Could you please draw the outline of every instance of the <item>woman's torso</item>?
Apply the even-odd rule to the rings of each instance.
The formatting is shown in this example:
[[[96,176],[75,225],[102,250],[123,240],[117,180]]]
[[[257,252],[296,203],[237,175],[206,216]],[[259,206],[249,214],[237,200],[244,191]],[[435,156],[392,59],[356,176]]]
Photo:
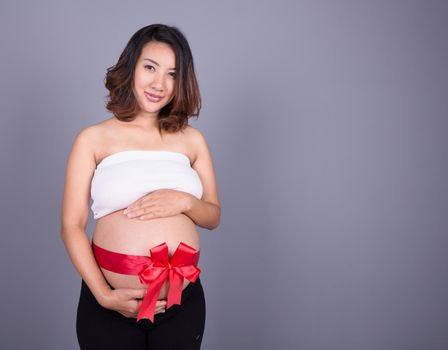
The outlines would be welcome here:
[[[111,213],[101,217],[97,220],[93,234],[93,242],[100,247],[119,253],[134,255],[149,255],[149,249],[164,242],[168,245],[170,257],[181,241],[200,251],[199,236],[194,222],[184,213],[169,217],[140,220],[136,218],[129,218],[123,213],[125,206]],[[120,125],[118,121],[108,120],[97,126],[102,128],[102,141],[98,143],[98,148],[96,156],[99,165],[104,158],[126,150],[168,150],[186,155],[190,161],[194,156],[189,148],[184,134],[164,136],[163,144],[159,141],[151,146],[147,140],[146,143],[136,141],[148,139],[149,135],[137,131],[131,127]],[[115,288],[147,288],[147,284],[142,286],[137,275],[123,275],[106,270],[100,267],[108,283]],[[169,285],[165,282],[159,295],[159,299],[166,299]],[[184,289],[190,281],[184,278]],[[133,140],[132,144],[127,140]],[[121,136],[117,138],[117,134]]]

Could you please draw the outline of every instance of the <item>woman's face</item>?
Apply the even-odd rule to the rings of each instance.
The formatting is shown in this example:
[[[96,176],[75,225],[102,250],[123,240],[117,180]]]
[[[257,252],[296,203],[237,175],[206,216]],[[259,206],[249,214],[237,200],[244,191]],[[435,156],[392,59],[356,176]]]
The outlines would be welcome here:
[[[157,113],[166,105],[171,101],[174,96],[175,79],[176,75],[175,66],[175,53],[169,45],[163,42],[151,41],[144,45],[140,56],[136,64],[134,79],[134,93],[141,109],[146,112],[151,113]]]

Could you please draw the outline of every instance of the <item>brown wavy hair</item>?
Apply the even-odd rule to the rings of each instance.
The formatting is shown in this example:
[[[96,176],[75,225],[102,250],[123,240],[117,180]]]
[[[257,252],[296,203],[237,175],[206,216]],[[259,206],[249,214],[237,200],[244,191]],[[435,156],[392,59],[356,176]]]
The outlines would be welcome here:
[[[159,131],[164,130],[171,132],[181,130],[188,125],[188,119],[193,116],[198,117],[201,107],[201,97],[195,72],[192,54],[188,43],[185,37],[177,27],[160,24],[152,24],[138,30],[131,38],[124,49],[115,65],[108,68],[105,79],[105,86],[109,91],[106,107],[117,119],[128,122],[134,120],[140,108],[133,92],[134,76],[136,64],[144,45],[151,41],[165,42],[174,50],[176,61],[176,75],[173,99],[159,111],[158,122]]]

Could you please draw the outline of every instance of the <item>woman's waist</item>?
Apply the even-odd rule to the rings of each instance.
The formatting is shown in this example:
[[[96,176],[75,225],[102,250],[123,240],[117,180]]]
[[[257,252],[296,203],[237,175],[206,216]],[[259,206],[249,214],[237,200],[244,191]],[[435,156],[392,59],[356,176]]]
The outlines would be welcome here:
[[[141,255],[125,254],[110,250],[100,246],[96,243],[92,241],[92,247],[95,258],[105,277],[109,284],[114,288],[144,288],[148,287],[154,290],[154,299],[157,295],[159,299],[165,299],[171,284],[173,289],[178,292],[186,288],[189,282],[194,282],[198,277],[201,271],[198,266],[200,251],[184,242],[180,242],[172,253],[170,253],[166,241],[150,248],[148,255]],[[177,298],[174,291],[173,299]]]

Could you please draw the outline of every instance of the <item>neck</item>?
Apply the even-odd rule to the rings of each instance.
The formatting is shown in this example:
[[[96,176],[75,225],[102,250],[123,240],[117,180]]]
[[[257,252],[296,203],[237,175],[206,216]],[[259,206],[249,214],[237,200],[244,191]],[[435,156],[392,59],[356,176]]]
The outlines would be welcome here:
[[[158,113],[140,113],[138,114],[137,114],[135,120],[134,118],[133,124],[142,128],[149,131],[154,130],[158,130]]]

